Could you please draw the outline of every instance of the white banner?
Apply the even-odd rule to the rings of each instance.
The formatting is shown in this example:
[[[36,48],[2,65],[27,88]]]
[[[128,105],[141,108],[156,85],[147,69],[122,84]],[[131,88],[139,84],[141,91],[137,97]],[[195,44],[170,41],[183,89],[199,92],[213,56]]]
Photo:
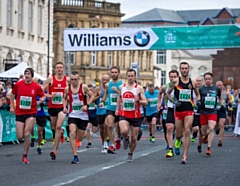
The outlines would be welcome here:
[[[234,134],[236,135],[240,135],[240,104],[238,104],[236,118],[235,126],[234,130]]]
[[[110,29],[102,28],[80,29],[68,28],[64,30],[64,51],[98,51],[121,50],[145,50],[150,48],[158,39],[158,38],[151,28],[132,29],[122,28],[112,28]]]
[[[0,117],[0,142],[2,142],[2,138],[3,128],[3,124],[1,114]]]

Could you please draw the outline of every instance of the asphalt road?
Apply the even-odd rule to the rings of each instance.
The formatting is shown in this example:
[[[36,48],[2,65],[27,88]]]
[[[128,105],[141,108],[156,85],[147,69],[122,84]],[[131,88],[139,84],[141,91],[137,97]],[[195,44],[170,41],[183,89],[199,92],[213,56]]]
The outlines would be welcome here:
[[[101,143],[99,138],[94,138],[92,148],[86,149],[87,140],[83,140],[83,144],[78,153],[80,161],[80,164],[70,164],[73,157],[69,143],[65,143],[61,144],[55,161],[51,160],[49,154],[52,149],[52,145],[50,141],[42,147],[43,151],[43,155],[38,155],[35,147],[30,149],[28,157],[30,164],[22,164],[21,159],[23,148],[23,144],[16,145],[8,144],[0,147],[0,186],[23,186],[30,185],[39,186],[52,185],[56,186],[67,185],[75,186],[79,185],[84,186],[105,186],[109,185],[120,186],[140,186],[145,185],[152,186],[156,186],[160,185],[169,186],[175,185],[180,186],[191,186],[195,185],[200,186],[226,186],[233,186],[240,185],[240,137],[231,137],[231,133],[226,133],[223,142],[223,147],[217,147],[217,136],[212,147],[212,157],[205,156],[206,145],[203,146],[203,153],[197,153],[197,142],[191,144],[186,165],[181,165],[181,155],[170,159],[165,158],[165,142],[163,138],[163,132],[158,131],[156,137],[156,144],[149,143],[148,134],[145,129],[143,139],[139,142],[133,157],[134,161],[130,163],[126,162],[127,155],[128,151],[120,148],[115,155],[109,154],[101,154]]]

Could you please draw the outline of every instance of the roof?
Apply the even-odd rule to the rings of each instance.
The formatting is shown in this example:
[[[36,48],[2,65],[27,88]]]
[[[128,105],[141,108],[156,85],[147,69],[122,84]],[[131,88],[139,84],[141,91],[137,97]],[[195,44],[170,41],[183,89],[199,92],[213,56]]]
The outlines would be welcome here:
[[[185,10],[177,11],[164,9],[156,8],[150,10],[137,15],[122,21],[122,23],[129,23],[154,22],[168,22],[178,24],[187,24],[190,22],[199,22],[203,23],[207,18],[211,19],[212,22],[218,24],[228,23],[231,21],[224,20],[223,23],[219,23],[215,20],[221,12],[225,10],[234,18],[239,17],[240,15],[240,8],[232,9],[225,7],[227,8],[219,9],[215,9],[195,10]]]
[[[173,10],[170,10],[164,9],[155,8],[150,10],[135,16],[125,20],[123,22],[157,22],[162,21],[167,22],[171,22],[186,23],[186,22],[177,12]]]

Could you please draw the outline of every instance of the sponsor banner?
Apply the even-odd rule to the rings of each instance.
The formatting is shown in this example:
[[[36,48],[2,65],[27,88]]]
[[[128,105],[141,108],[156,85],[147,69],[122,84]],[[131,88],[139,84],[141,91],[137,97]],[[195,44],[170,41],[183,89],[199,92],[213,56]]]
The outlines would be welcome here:
[[[124,50],[148,50],[187,49],[195,49],[218,48],[225,48],[240,47],[240,27],[239,23],[234,25],[225,25],[203,26],[174,27],[166,26],[168,27],[140,28],[102,28],[80,29],[68,28],[64,29],[64,51],[101,51]]]

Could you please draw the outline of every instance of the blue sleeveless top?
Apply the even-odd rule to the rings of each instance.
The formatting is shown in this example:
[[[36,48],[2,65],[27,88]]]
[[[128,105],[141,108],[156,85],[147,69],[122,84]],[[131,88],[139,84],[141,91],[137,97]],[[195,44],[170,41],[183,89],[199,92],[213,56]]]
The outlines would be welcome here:
[[[109,82],[108,89],[108,101],[107,110],[115,111],[116,109],[117,101],[118,97],[118,93],[113,90],[112,89],[113,85],[114,86],[119,90],[119,88],[122,84],[122,80],[118,81],[117,83],[113,83],[112,81]]]

